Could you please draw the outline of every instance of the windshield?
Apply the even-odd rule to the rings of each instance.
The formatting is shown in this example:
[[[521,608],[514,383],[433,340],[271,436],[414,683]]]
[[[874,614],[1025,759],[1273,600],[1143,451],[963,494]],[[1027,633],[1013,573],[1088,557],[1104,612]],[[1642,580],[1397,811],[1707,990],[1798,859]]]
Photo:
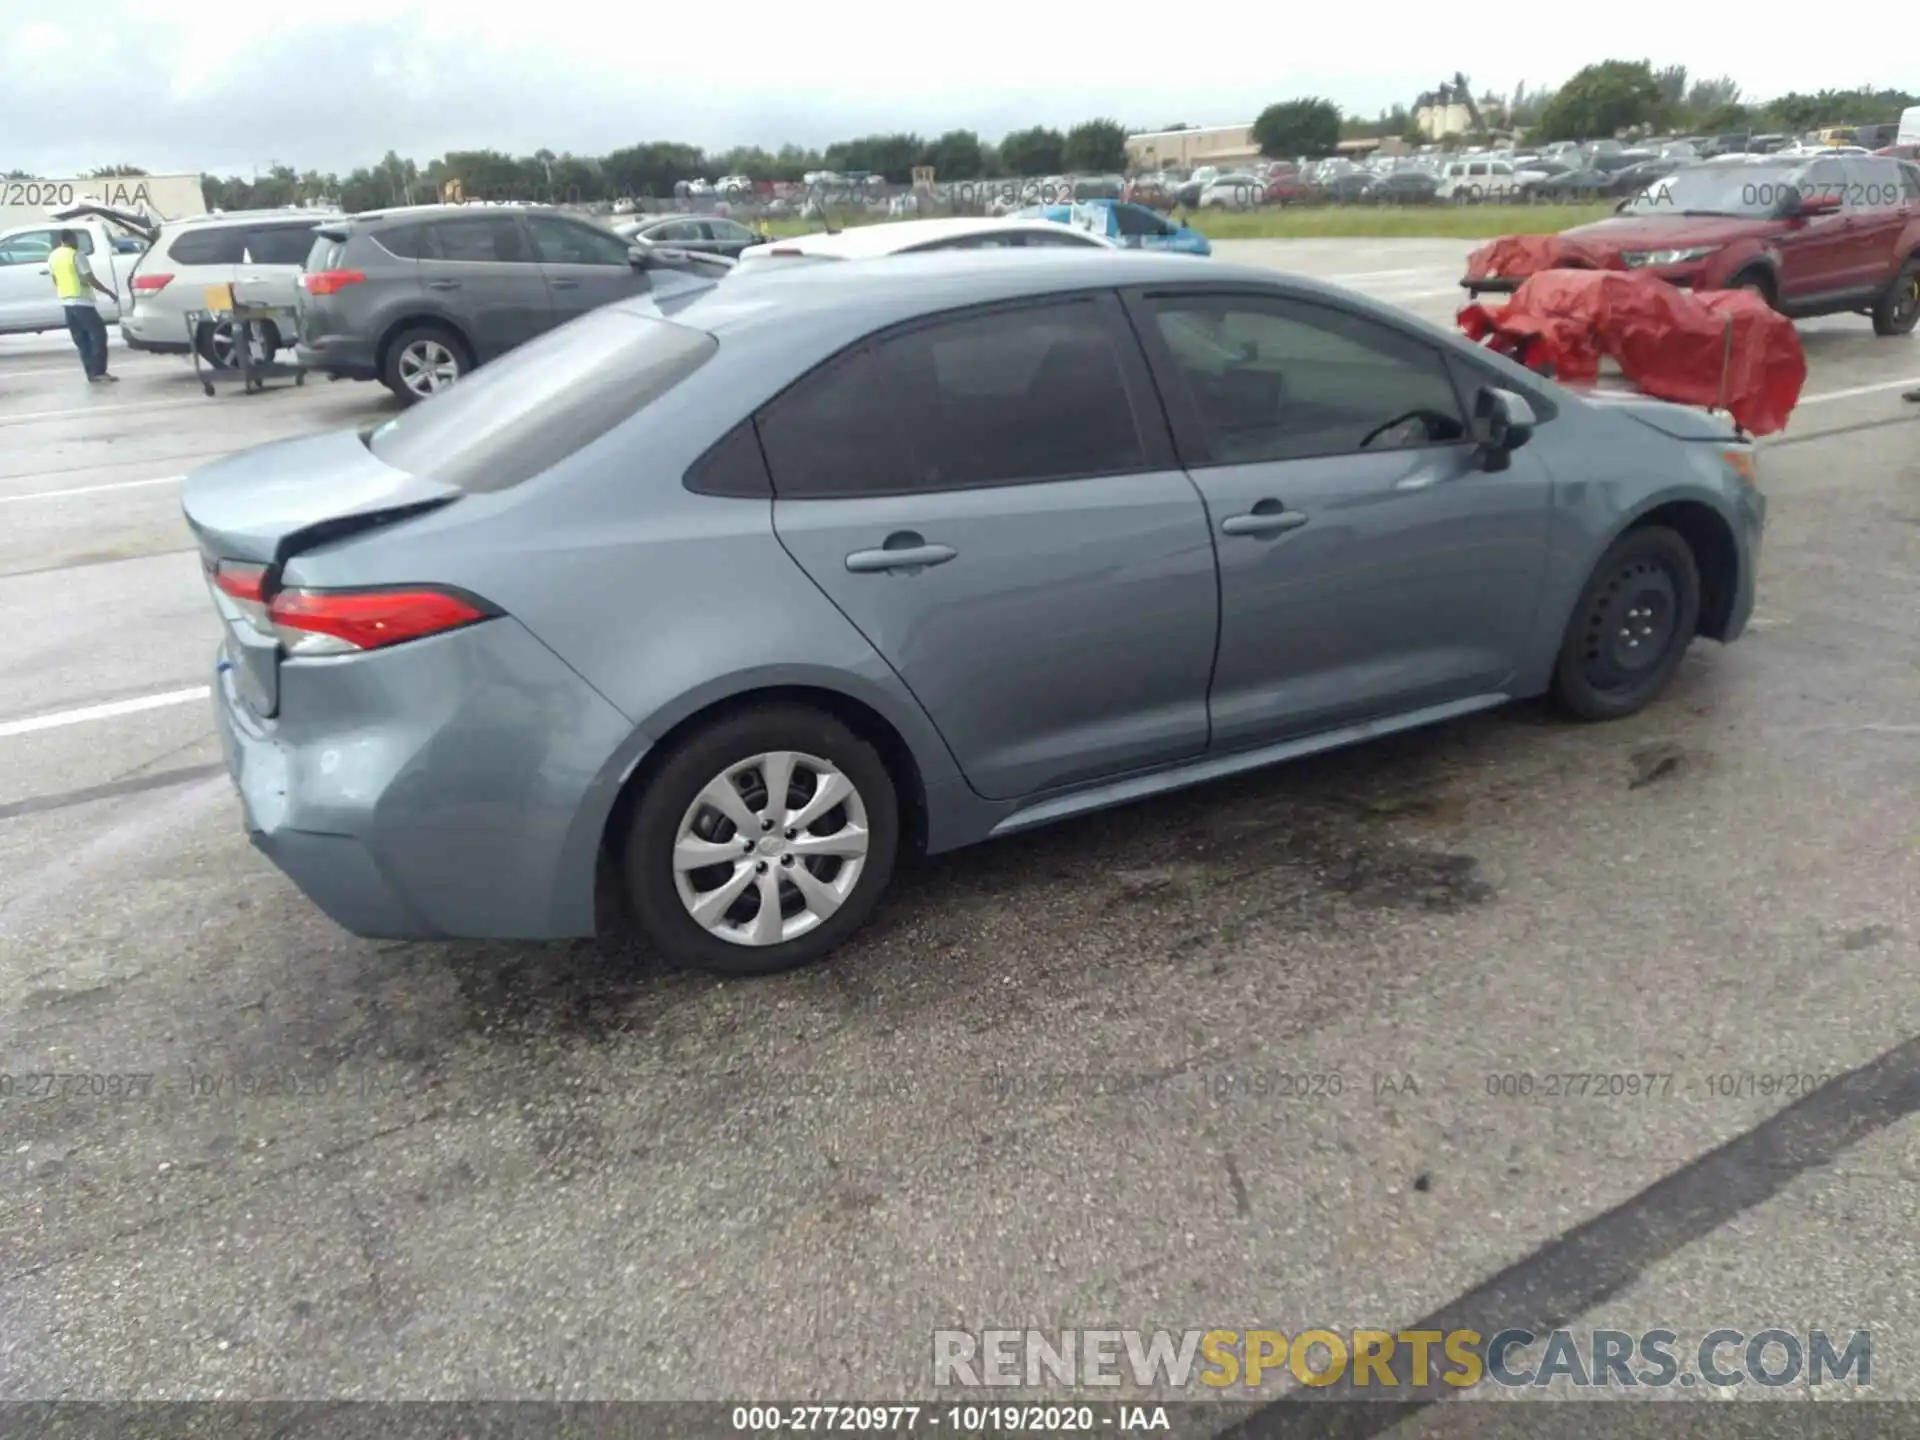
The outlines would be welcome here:
[[[1620,213],[1627,215],[1701,215],[1766,218],[1779,214],[1798,171],[1790,166],[1702,166],[1685,167],[1648,185],[1623,206]]]

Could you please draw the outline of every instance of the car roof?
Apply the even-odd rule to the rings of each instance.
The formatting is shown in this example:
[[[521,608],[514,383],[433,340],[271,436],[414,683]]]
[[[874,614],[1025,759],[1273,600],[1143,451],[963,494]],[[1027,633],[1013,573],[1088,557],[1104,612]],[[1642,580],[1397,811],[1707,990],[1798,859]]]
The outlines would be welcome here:
[[[343,217],[341,212],[296,206],[219,212],[187,217],[162,222],[163,228],[173,229],[200,228],[217,228],[222,225],[249,224],[262,220],[309,220],[315,225],[337,222]]]
[[[611,304],[644,316],[658,316],[721,337],[723,345],[758,331],[791,327],[834,348],[882,328],[969,306],[1136,286],[1164,285],[1253,286],[1319,300],[1440,335],[1452,334],[1401,309],[1313,278],[1262,266],[1196,261],[1190,256],[1108,246],[1100,249],[968,250],[875,258],[858,265],[753,266],[734,271],[725,278],[655,300],[643,294]]]
[[[399,219],[423,219],[452,214],[481,212],[500,213],[560,213],[554,205],[519,202],[462,202],[457,201],[409,206],[398,206],[358,212],[351,215],[330,217],[336,220],[344,219],[356,223],[368,223]]]
[[[1032,231],[1051,233],[1060,229],[1058,222],[1043,219],[960,217],[898,221],[857,226],[834,233],[825,232],[768,242],[772,246],[812,254],[851,258],[886,257],[920,244],[975,234]]]

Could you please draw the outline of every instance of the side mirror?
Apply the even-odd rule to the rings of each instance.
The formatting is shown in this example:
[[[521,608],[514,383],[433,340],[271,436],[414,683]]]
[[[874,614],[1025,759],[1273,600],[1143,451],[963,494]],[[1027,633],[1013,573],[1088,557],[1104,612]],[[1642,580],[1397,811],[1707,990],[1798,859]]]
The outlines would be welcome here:
[[[1473,429],[1483,467],[1491,472],[1509,468],[1511,452],[1526,444],[1531,437],[1536,420],[1533,410],[1523,396],[1510,390],[1488,387],[1480,390],[1474,403]]]
[[[644,268],[653,261],[655,248],[651,242],[634,236],[628,243],[628,256],[630,264],[637,268]]]
[[[1797,196],[1791,213],[1798,218],[1812,218],[1837,213],[1842,207],[1841,197],[1837,194],[1816,192],[1810,193],[1803,192]]]

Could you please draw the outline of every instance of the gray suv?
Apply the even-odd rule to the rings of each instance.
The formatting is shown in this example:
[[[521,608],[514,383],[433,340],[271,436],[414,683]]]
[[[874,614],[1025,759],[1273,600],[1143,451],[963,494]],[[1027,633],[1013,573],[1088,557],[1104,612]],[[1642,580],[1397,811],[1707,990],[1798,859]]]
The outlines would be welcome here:
[[[600,226],[542,207],[442,205],[363,213],[319,227],[300,281],[297,357],[305,367],[357,380],[379,379],[407,405],[445,388],[476,367],[557,326],[604,304],[649,291],[653,272],[664,268],[717,277],[731,268],[731,261],[622,239]]]

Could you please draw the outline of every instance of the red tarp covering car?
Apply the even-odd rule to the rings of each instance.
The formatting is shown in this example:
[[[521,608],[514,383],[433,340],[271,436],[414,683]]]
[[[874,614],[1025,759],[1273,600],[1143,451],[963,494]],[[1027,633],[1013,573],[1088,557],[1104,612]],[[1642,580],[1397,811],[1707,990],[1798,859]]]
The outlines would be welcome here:
[[[1464,283],[1480,280],[1518,280],[1546,270],[1581,268],[1599,270],[1618,267],[1617,259],[1608,253],[1589,249],[1580,242],[1557,235],[1508,235],[1497,238],[1474,250],[1468,258]]]
[[[1740,291],[1687,292],[1645,273],[1572,269],[1543,271],[1529,277],[1503,306],[1469,305],[1459,312],[1458,323],[1463,333],[1563,382],[1578,384],[1596,379],[1602,359],[1613,359],[1629,383],[1655,398],[1727,411],[1744,432],[1763,436],[1783,429],[1805,383],[1808,368],[1795,326],[1754,293]]]

